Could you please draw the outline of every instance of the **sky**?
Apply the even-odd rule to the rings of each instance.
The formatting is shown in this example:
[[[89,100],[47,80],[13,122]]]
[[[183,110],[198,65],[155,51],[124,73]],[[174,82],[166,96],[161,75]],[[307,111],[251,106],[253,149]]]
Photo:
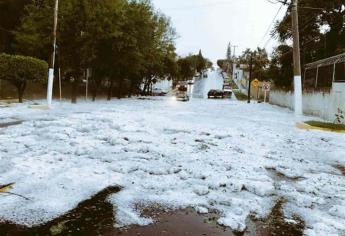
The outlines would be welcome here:
[[[270,38],[269,32],[266,36],[268,29],[281,6],[280,4],[273,4],[265,0],[152,0],[155,7],[171,18],[172,24],[178,34],[178,38],[176,41],[177,51],[179,55],[184,56],[190,53],[196,53],[201,49],[204,56],[210,59],[214,62],[218,59],[225,58],[227,46],[229,42],[233,45],[237,46],[236,51],[236,55],[238,55],[247,48],[255,49],[258,46],[263,47]],[[271,52],[277,41],[271,40],[267,45],[268,52]],[[276,19],[281,19],[286,12],[286,8],[282,7]]]

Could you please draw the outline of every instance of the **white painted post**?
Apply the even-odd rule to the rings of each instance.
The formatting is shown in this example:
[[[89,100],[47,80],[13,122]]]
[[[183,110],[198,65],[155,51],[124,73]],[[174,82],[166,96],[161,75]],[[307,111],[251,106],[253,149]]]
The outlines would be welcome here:
[[[267,95],[267,90],[265,88],[264,95],[264,103],[266,103]]]
[[[51,61],[49,70],[48,75],[47,97],[47,104],[49,108],[51,108],[52,102],[53,89],[54,71],[55,63],[56,45],[56,36],[57,28],[58,12],[59,0],[55,0],[54,18],[53,39],[53,49]]]
[[[299,116],[302,115],[303,115],[302,99],[302,87],[301,76],[294,76],[294,87],[295,97],[294,95],[295,101],[295,114]]]
[[[53,83],[54,75],[54,70],[53,68],[49,68],[48,77],[47,95],[47,104],[49,108],[51,108],[52,102]]]
[[[294,84],[295,102],[295,114],[297,118],[303,114],[302,98],[303,100],[302,93],[301,67],[300,60],[300,55],[299,34],[298,12],[298,0],[293,0],[292,3],[292,8],[291,13],[292,11],[293,44],[293,50],[294,72]]]

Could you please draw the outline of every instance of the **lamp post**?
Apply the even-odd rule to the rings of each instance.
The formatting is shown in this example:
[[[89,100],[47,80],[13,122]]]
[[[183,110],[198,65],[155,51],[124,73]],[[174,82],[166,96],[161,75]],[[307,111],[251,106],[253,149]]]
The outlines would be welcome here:
[[[58,16],[58,12],[59,0],[55,0],[54,18],[53,35],[53,50],[50,62],[48,76],[47,98],[47,104],[49,108],[51,108],[52,102],[53,87],[54,75],[55,60],[56,50],[57,26]]]
[[[294,86],[295,108],[294,106],[296,116],[300,116],[303,114],[302,95],[302,85],[301,72],[300,51],[299,37],[298,14],[298,0],[292,0],[292,17],[293,39],[293,50],[294,72]]]
[[[253,69],[253,52],[251,52],[250,59],[250,63],[249,67],[250,65],[249,78],[248,94],[248,100],[247,102],[248,104],[251,103],[251,85],[252,81]]]

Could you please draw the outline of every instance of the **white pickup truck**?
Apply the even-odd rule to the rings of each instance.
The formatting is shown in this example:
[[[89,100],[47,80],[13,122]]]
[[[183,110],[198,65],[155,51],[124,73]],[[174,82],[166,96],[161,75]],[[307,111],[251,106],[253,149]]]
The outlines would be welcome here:
[[[179,86],[176,93],[176,99],[179,101],[189,101],[188,90],[187,86],[183,85],[179,85]]]

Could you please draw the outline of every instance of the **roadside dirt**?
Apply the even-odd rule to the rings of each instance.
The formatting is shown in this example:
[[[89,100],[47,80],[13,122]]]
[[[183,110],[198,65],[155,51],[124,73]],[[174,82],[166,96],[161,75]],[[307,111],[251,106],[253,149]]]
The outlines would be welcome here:
[[[344,166],[339,165],[335,167],[339,170],[341,171],[339,172],[343,173],[341,174],[345,176],[345,166]]]
[[[267,218],[263,220],[248,219],[247,224],[247,228],[245,232],[233,232],[228,228],[217,225],[218,216],[217,212],[201,215],[197,213],[191,208],[172,211],[155,206],[142,209],[143,216],[148,216],[153,218],[156,223],[148,226],[132,226],[126,229],[118,229],[113,226],[115,222],[112,205],[105,200],[109,195],[120,191],[119,187],[109,187],[96,195],[92,198],[81,203],[73,210],[57,219],[40,226],[29,228],[7,222],[0,222],[0,231],[2,236],[31,236],[64,235],[91,236],[98,235],[111,236],[115,235],[128,236],[185,236],[183,235],[196,236],[273,236],[277,235],[292,236],[302,236],[304,227],[302,221],[296,218],[296,223],[287,223],[284,219],[282,212],[283,201],[279,201]]]
[[[0,123],[0,128],[5,128],[11,126],[18,125],[24,122],[22,121],[12,121],[14,122]]]

